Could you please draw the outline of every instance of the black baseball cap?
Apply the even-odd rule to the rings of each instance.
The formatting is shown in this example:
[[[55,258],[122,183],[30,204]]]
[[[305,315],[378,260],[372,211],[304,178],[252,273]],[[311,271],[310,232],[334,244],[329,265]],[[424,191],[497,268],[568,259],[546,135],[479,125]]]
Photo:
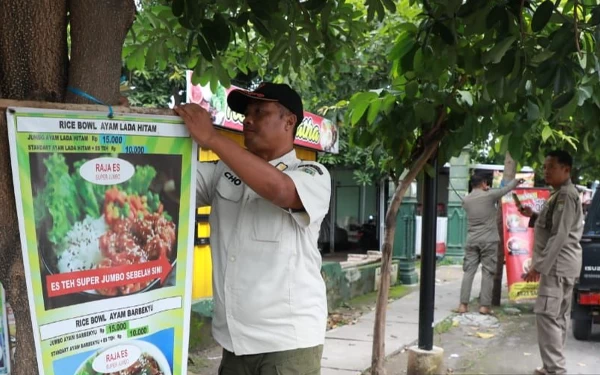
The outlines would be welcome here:
[[[251,100],[277,102],[286,108],[297,117],[296,127],[303,121],[304,115],[303,105],[300,95],[287,84],[279,84],[268,82],[262,82],[256,90],[250,91],[239,89],[234,90],[229,93],[227,100],[229,106],[233,111],[244,114],[247,106]]]

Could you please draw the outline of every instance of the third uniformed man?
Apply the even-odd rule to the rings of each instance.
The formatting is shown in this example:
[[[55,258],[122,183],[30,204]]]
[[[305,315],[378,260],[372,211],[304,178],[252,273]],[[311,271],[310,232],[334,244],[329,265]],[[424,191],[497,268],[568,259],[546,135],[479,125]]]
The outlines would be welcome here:
[[[570,319],[571,300],[575,278],[580,275],[582,251],[580,241],[583,229],[583,213],[579,195],[571,180],[572,157],[566,151],[553,151],[547,154],[544,164],[544,175],[546,183],[554,188],[554,192],[544,206],[540,213],[534,213],[530,207],[523,207],[522,214],[531,217],[530,225],[534,225],[534,250],[532,266],[524,279],[529,282],[540,281],[535,308],[539,347],[543,366],[535,370],[535,374],[566,374],[566,361],[564,355],[564,348],[568,323]]]
[[[463,199],[463,207],[467,213],[468,225],[468,233],[463,264],[464,274],[461,287],[459,313],[467,312],[471,293],[472,283],[480,263],[482,267],[482,276],[480,296],[480,314],[491,314],[493,281],[496,271],[497,253],[499,238],[497,223],[497,203],[500,198],[515,188],[523,180],[513,180],[506,186],[500,189],[490,189],[485,176],[474,174],[471,179],[472,192]]]

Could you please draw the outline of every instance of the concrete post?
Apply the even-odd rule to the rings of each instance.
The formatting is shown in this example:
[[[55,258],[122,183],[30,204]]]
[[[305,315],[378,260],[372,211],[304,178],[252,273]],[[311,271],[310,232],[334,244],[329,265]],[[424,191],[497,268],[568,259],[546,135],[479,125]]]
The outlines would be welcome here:
[[[444,363],[444,352],[442,348],[433,346],[432,350],[425,350],[421,349],[417,346],[411,346],[408,351],[408,356],[407,375],[439,375],[446,374]]]
[[[393,253],[393,259],[399,260],[399,281],[404,285],[414,285],[418,283],[418,275],[415,268],[416,255],[415,254],[416,217],[417,199],[417,185],[414,181],[407,191],[398,212],[394,242]]]
[[[462,207],[462,199],[468,192],[468,183],[470,175],[470,147],[464,148],[459,157],[450,159],[449,193],[448,206],[447,214],[448,220],[448,227],[447,248],[446,257],[450,260],[458,263],[462,262],[464,255],[464,247],[466,243],[467,231],[467,220],[466,213]]]

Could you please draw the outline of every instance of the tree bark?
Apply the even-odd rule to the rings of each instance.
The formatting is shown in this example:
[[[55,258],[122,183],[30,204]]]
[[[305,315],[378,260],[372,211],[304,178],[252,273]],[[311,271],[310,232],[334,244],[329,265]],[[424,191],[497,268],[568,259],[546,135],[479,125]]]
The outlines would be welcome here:
[[[69,86],[84,92],[107,104],[118,104],[120,97],[120,80],[122,64],[122,47],[126,36],[135,18],[135,4],[133,0],[71,0],[69,6],[71,29],[71,59],[69,69]],[[92,103],[88,99],[67,91],[66,101],[70,103]]]
[[[106,110],[106,107],[65,107],[42,102],[60,102],[65,99],[72,102],[88,102],[83,98],[73,95],[65,96],[67,81],[70,85],[85,91],[108,104],[118,104],[120,98],[119,85],[121,70],[121,52],[125,37],[134,20],[135,5],[133,0],[75,0],[70,5],[72,51],[70,65],[68,60],[67,39],[67,0],[2,0],[0,8],[0,98],[19,100],[31,100],[40,102],[18,102],[7,100],[0,100],[0,194],[3,209],[0,224],[0,282],[5,286],[9,303],[14,311],[18,335],[12,375],[38,374],[38,370],[28,298],[14,197],[5,112],[7,106],[19,106],[87,110]],[[170,110],[161,114],[173,114]],[[126,113],[130,109],[120,109]]]
[[[505,259],[504,244],[504,231],[501,204],[499,203],[497,218],[498,231],[500,240],[498,244],[496,273],[494,277],[494,280],[492,296],[492,306],[501,306],[502,283]],[[507,151],[505,155],[504,169],[502,181],[505,184],[513,180],[516,175],[516,163],[508,151]]]
[[[437,150],[444,132],[439,131],[445,119],[446,113],[443,108],[435,124],[434,129],[430,134],[436,134],[427,145],[425,143],[421,153],[414,162],[403,180],[398,182],[397,187],[393,195],[391,204],[385,218],[384,239],[382,254],[381,277],[376,306],[372,354],[371,375],[385,375],[386,373],[384,365],[385,361],[385,326],[390,284],[390,274],[394,239],[396,226],[397,214],[407,189]]]
[[[66,29],[67,21],[66,0],[2,0],[0,7],[0,97],[16,99],[27,99],[51,101],[62,101],[67,80],[67,66],[68,62]]]

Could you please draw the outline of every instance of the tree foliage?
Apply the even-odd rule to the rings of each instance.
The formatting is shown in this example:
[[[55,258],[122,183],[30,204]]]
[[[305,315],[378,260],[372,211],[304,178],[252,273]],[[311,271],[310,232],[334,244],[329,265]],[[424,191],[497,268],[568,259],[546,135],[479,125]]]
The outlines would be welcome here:
[[[350,122],[355,125],[352,139],[358,144],[369,145],[377,142],[397,156],[398,168],[403,168],[414,152],[413,146],[420,147],[418,139],[430,129],[440,110],[444,111],[444,141],[440,150],[440,157],[446,160],[470,142],[485,142],[489,134],[494,134],[493,151],[502,155],[508,150],[516,160],[536,165],[543,159],[544,151],[551,145],[588,149],[597,131],[597,118],[600,108],[600,66],[596,44],[599,36],[600,10],[595,2],[557,1],[552,2],[467,0],[463,1],[423,1],[419,25],[404,24],[391,53],[393,85],[378,95],[371,92],[357,93],[351,100]]]

